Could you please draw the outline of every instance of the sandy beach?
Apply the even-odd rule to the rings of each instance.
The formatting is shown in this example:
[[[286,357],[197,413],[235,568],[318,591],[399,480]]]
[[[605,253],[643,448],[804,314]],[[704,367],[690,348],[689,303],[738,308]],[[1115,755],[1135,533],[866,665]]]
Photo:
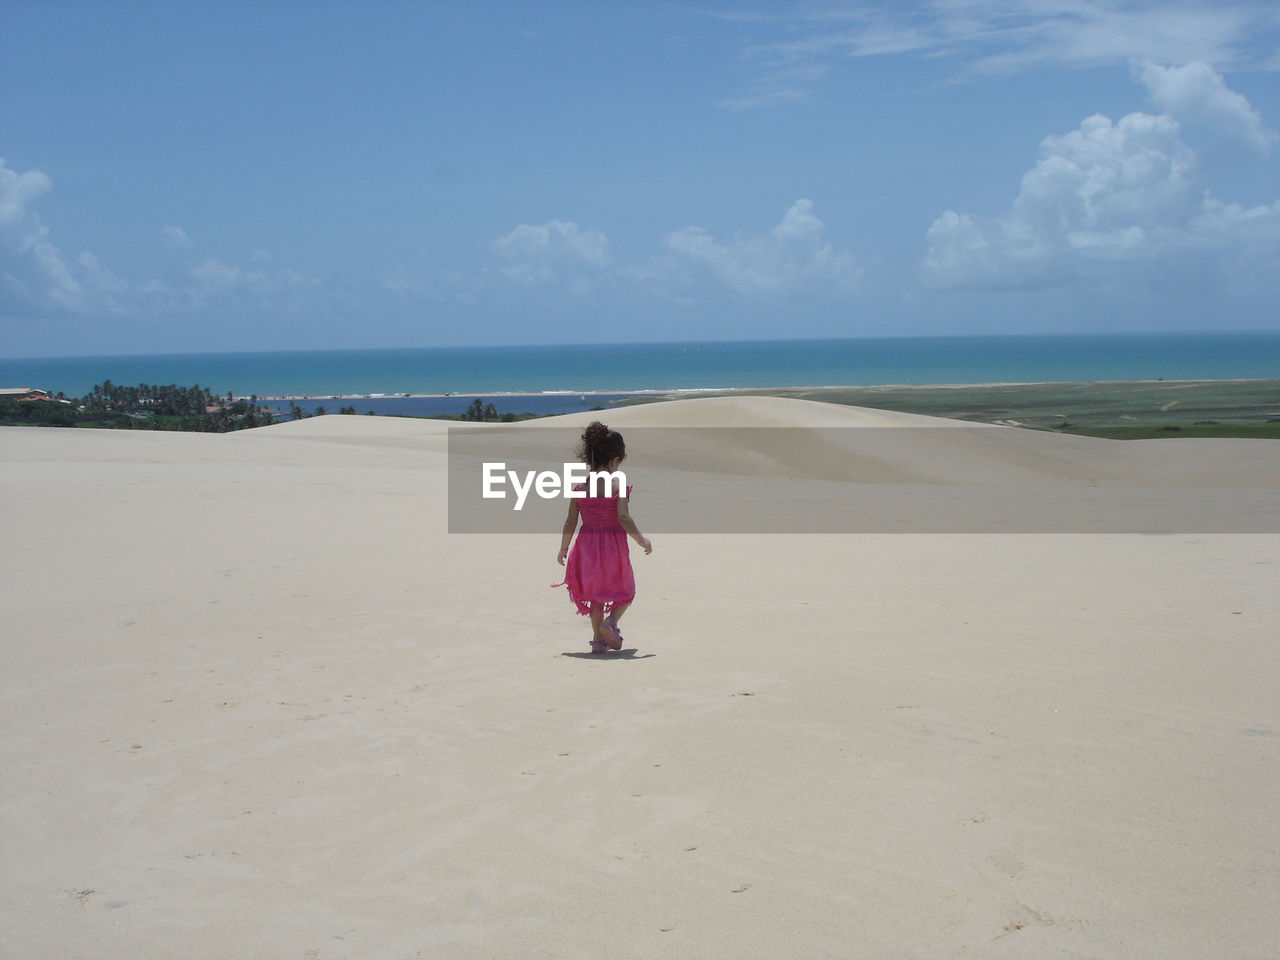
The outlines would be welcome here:
[[[925,428],[898,442],[789,459],[785,448],[674,450],[632,448],[633,516],[645,528],[646,501],[705,489],[707,462],[743,477],[765,462],[780,496],[778,533],[653,533],[653,556],[632,552],[639,590],[621,654],[590,656],[587,629],[556,582],[558,535],[448,533],[446,424],[426,420],[328,416],[224,435],[1,427],[4,753],[0,955],[18,958],[652,958],[1273,958],[1280,935],[1280,590],[1280,442],[1261,440],[1114,441],[983,426],[980,445],[946,441],[951,421],[801,400],[746,396],[678,401],[608,411],[609,425],[653,439],[670,427]],[[993,532],[948,533],[936,523],[857,534],[794,533],[817,483],[897,504],[925,495]],[[1109,494],[1164,504],[1174,532],[996,532],[999,512],[1013,502],[1088,513]],[[529,433],[582,425],[599,414],[583,413],[505,427]]]

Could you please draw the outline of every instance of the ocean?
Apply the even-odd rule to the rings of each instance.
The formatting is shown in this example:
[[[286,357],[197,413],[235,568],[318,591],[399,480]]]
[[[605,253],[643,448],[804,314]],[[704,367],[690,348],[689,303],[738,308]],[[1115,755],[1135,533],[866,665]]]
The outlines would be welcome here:
[[[557,413],[643,391],[802,386],[1117,380],[1280,378],[1280,330],[1258,332],[936,337],[485,347],[0,359],[0,387],[30,386],[81,397],[100,382],[199,385],[220,393],[308,398],[302,406],[310,412],[319,398],[375,396],[361,404],[326,402],[327,410],[354,404],[360,412],[460,413],[472,395],[493,399],[502,412]],[[398,395],[434,395],[441,403],[406,403]],[[536,395],[520,401],[502,399],[510,393]]]

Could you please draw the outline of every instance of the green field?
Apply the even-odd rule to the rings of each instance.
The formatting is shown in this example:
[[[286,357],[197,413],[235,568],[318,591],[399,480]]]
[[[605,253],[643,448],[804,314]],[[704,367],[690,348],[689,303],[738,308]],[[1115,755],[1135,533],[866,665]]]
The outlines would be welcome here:
[[[759,395],[791,397],[979,422],[1002,423],[1057,432],[1122,439],[1196,437],[1242,437],[1280,439],[1280,379],[1217,381],[1161,381],[960,385],[950,386],[892,386],[768,389],[699,394],[703,396],[732,395]]]

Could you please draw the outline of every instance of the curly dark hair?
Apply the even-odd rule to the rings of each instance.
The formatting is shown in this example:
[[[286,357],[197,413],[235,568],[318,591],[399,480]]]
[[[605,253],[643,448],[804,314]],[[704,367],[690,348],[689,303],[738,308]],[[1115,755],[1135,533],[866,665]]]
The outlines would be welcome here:
[[[605,469],[614,458],[625,459],[626,453],[625,443],[621,434],[610,429],[598,420],[588,425],[581,437],[578,449],[578,457],[592,470]]]

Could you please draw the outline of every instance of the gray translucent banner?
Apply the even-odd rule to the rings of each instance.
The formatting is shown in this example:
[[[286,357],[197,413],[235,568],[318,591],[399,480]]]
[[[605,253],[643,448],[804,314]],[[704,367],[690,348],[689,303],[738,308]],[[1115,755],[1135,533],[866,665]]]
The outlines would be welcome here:
[[[1107,440],[959,421],[945,427],[634,427],[623,431],[628,455],[621,468],[633,488],[630,512],[643,533],[1279,533],[1280,525],[1280,442],[1265,440]],[[560,533],[570,502],[558,488],[569,464],[581,472],[575,452],[580,430],[529,422],[511,426],[482,424],[451,427],[448,434],[448,512],[450,533]],[[528,491],[518,511],[519,486]]]

